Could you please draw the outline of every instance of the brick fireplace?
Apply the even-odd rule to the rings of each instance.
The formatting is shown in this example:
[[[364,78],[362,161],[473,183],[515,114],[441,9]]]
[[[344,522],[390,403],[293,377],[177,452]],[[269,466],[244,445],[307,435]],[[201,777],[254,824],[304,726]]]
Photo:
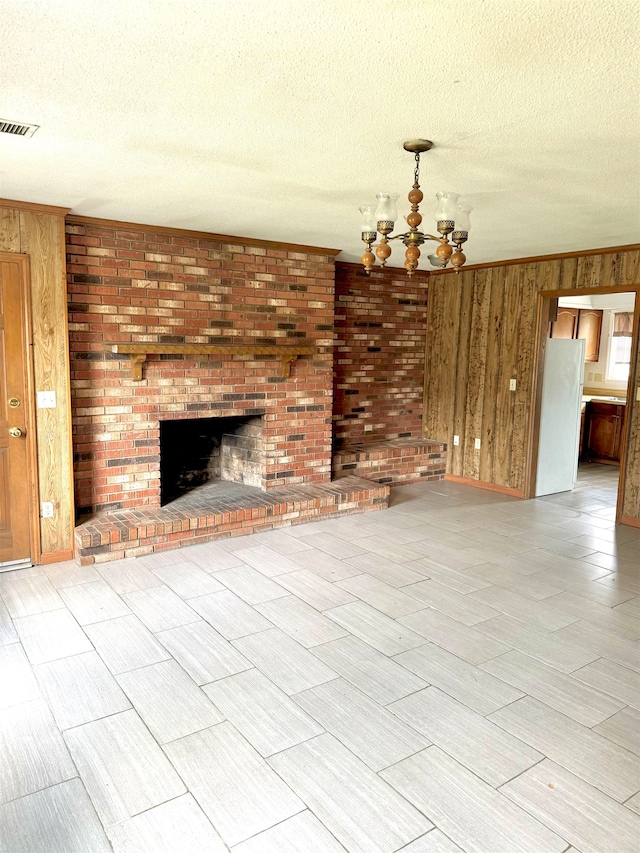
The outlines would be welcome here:
[[[181,534],[201,529],[203,513],[191,520],[168,518],[158,527],[139,515],[161,509],[161,434],[172,422],[219,419],[248,423],[260,421],[260,488],[266,494],[287,488],[290,503],[294,488],[305,487],[305,501],[319,501],[329,512],[328,493],[345,509],[351,507],[357,493],[364,509],[385,495],[379,489],[364,497],[368,485],[359,481],[330,490],[332,437],[334,274],[333,255],[324,250],[295,251],[287,247],[223,242],[212,237],[124,224],[87,221],[71,217],[67,225],[70,354],[76,507],[81,524],[76,533],[76,551],[83,561],[107,559],[175,545]],[[114,350],[133,346],[148,350],[143,356]],[[279,357],[300,348],[300,357]]]

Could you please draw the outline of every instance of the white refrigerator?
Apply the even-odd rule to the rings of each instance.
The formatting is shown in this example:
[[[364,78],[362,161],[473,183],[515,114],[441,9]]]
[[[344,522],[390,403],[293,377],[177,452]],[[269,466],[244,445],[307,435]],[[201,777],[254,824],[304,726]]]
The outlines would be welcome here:
[[[581,411],[585,358],[585,340],[547,339],[546,347],[543,382],[536,487],[536,496],[546,495],[572,490],[576,483],[580,440]]]

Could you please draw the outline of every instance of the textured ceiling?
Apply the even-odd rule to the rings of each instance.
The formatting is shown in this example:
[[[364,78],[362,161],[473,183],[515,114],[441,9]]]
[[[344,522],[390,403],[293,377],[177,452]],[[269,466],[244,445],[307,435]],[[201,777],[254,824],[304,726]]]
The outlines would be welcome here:
[[[401,149],[405,138],[428,137],[437,146],[422,159],[423,212],[430,231],[436,190],[459,191],[473,207],[473,229],[465,251],[471,263],[631,243],[640,240],[639,1],[631,0],[236,0],[0,0],[0,118],[42,125],[31,140],[0,134],[0,197],[66,206],[80,214],[343,249],[342,259],[357,260],[361,253],[358,207],[383,189],[406,194],[412,182],[413,158]],[[400,246],[396,247],[390,262],[402,266]]]

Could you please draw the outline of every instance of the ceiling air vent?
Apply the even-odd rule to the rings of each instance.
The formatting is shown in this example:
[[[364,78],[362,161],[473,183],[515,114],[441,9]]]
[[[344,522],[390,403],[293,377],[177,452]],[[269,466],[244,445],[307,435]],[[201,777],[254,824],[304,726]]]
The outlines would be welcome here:
[[[39,127],[39,125],[21,123],[3,119],[0,118],[0,132],[25,137],[32,137]]]

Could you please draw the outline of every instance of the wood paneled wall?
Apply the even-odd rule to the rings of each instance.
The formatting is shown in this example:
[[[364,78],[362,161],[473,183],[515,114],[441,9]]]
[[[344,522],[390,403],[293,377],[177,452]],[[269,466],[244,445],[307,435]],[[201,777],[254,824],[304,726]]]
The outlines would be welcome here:
[[[536,326],[541,292],[596,288],[640,288],[640,253],[635,246],[624,250],[509,264],[467,270],[457,275],[449,273],[430,276],[429,288],[425,374],[424,437],[449,442],[448,473],[522,493],[525,489],[526,462],[531,449],[530,425],[536,354]],[[631,426],[626,458],[626,486],[622,501],[622,516],[640,519],[640,405],[635,400],[640,374],[640,365],[636,365],[632,390],[627,403]],[[509,391],[509,379],[516,379],[517,391]],[[481,439],[481,450],[474,449],[475,438]],[[640,307],[637,303],[635,322],[640,322]],[[453,445],[453,435],[461,437],[458,447]]]
[[[64,217],[67,210],[0,200],[0,251],[21,253],[29,256],[32,317],[33,357],[35,389],[56,391],[57,407],[49,409],[36,409],[38,500],[54,502],[54,516],[50,519],[40,519],[40,559],[43,563],[71,558],[73,543],[73,511],[71,433],[65,261]]]

